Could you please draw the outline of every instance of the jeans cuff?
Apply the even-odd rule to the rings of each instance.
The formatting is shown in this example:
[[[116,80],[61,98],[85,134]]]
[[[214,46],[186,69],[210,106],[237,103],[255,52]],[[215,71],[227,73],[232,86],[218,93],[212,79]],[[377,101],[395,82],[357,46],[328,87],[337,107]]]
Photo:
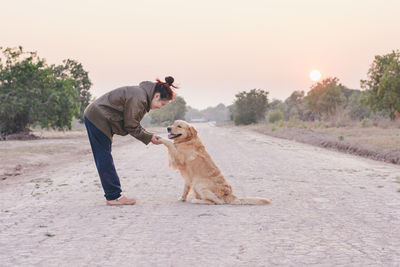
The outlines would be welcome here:
[[[121,192],[117,192],[119,193],[110,194],[106,194],[105,196],[107,200],[114,200],[120,197],[121,196]]]

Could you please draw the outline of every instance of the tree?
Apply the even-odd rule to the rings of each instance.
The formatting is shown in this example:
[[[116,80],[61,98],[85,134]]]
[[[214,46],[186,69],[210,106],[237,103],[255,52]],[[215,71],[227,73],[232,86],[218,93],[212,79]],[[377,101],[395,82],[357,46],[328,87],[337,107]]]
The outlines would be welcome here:
[[[384,111],[393,121],[396,117],[396,113],[400,111],[400,51],[398,50],[382,56],[376,56],[368,71],[368,80],[361,80],[361,88],[366,89],[363,102],[369,106],[373,112]]]
[[[321,119],[323,115],[327,116],[331,116],[335,114],[339,107],[341,107],[345,102],[345,97],[342,91],[343,85],[340,84],[338,78],[334,77],[325,79],[313,85],[305,98],[307,108],[311,111],[314,119]]]
[[[368,106],[364,105],[361,104],[361,100],[362,94],[360,90],[352,90],[348,89],[346,90],[353,91],[348,97],[345,109],[346,112],[351,119],[360,120],[370,117],[371,112]]]
[[[150,115],[151,121],[152,124],[165,125],[171,124],[174,120],[184,120],[186,111],[186,103],[183,97],[178,96],[175,100],[168,104],[163,107],[162,109],[158,110],[152,110],[149,115]]]
[[[268,105],[268,92],[260,89],[253,89],[249,92],[243,91],[235,95],[236,97],[232,111],[233,111],[233,119],[236,125],[242,124],[246,125],[257,122],[265,118],[265,113],[267,109]]]
[[[77,117],[80,122],[84,123],[83,115],[84,111],[89,104],[92,97],[90,90],[92,84],[88,76],[88,72],[84,70],[82,64],[74,60],[68,59],[63,61],[64,65],[57,66],[53,66],[55,70],[57,76],[62,77],[70,77],[74,80],[73,84],[74,88],[78,93],[78,98],[75,100],[80,103],[80,112]]]
[[[0,129],[1,135],[6,135],[20,132],[29,131],[29,126],[38,124],[43,127],[60,129],[71,128],[72,120],[73,117],[79,115],[80,103],[76,101],[79,95],[74,86],[76,82],[72,77],[65,75],[59,75],[56,65],[48,66],[43,58],[38,57],[36,52],[25,52],[21,46],[17,48],[0,48],[5,62],[4,66],[0,61]]]
[[[272,100],[268,105],[268,110],[281,110],[279,111],[284,112],[286,108],[283,101],[282,101],[278,99],[272,99]]]
[[[305,94],[304,91],[295,91],[285,100],[285,104],[287,105],[287,112],[285,118],[286,120],[290,120],[291,118],[295,118],[303,120],[305,119],[305,102],[304,98]]]

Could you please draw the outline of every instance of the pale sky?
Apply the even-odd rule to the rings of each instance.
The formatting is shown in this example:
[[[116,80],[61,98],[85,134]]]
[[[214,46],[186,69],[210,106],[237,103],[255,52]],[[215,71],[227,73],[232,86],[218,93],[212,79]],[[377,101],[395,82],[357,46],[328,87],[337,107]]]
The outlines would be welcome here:
[[[129,1],[71,0],[67,1],[45,0],[0,0],[0,46],[11,47],[21,45],[28,51],[36,51],[51,64],[61,64],[63,59],[71,58],[83,64],[93,82],[92,93],[97,96],[121,86],[136,85],[144,80],[154,80],[171,74],[181,88],[176,92],[185,98],[188,105],[201,109],[221,103],[232,104],[235,94],[240,91],[261,88],[270,92],[270,98],[285,99],[295,90],[309,90],[312,83],[308,74],[314,69],[320,70],[322,77],[337,76],[346,87],[360,89],[360,79],[365,79],[367,71],[375,56],[385,54],[400,48],[400,0],[394,0],[305,0],[257,1],[213,0],[191,1],[187,0]]]

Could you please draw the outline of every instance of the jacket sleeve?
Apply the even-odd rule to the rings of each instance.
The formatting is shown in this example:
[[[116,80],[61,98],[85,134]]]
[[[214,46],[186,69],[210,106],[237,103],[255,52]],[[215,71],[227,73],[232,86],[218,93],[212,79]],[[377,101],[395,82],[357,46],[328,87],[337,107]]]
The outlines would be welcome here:
[[[141,141],[147,145],[150,141],[153,135],[152,133],[146,131],[140,124],[141,119],[142,119],[146,112],[146,109],[142,101],[138,100],[134,98],[130,98],[126,100],[124,110],[124,127],[127,132],[134,137]]]

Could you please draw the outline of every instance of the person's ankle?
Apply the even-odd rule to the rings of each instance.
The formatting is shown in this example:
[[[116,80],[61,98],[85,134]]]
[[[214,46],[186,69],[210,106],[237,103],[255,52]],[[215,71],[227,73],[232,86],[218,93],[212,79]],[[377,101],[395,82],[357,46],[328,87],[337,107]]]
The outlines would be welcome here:
[[[111,196],[112,197],[107,197],[106,200],[109,201],[117,200],[118,199],[122,196],[123,196],[121,193],[120,194]]]

